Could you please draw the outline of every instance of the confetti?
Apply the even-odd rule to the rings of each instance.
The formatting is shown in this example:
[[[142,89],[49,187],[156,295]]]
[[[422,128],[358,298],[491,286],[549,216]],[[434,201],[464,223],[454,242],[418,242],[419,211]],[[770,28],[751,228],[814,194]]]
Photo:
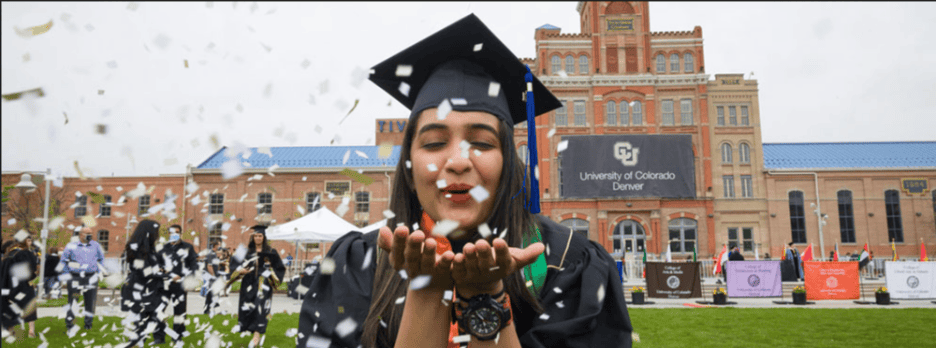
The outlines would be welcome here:
[[[490,97],[495,98],[499,95],[500,87],[501,89],[500,83],[492,81],[489,85],[488,94]]]
[[[558,294],[561,294],[562,292],[562,290],[560,288],[556,287],[554,287],[553,291]]]
[[[452,111],[452,107],[448,99],[444,99],[440,104],[438,107],[437,112],[437,119],[440,120],[444,120],[448,114]]]
[[[14,218],[12,218],[7,221],[8,225],[15,225],[16,223],[16,219]]]
[[[439,189],[442,189],[448,186],[446,181],[445,179],[441,179],[437,181],[436,184]]]
[[[304,69],[308,68],[309,67],[311,63],[308,59],[304,59],[301,63],[300,66]]]
[[[469,342],[471,338],[471,334],[466,334],[462,335],[452,337],[452,342],[457,344]]]
[[[353,105],[346,115],[339,123],[339,125],[343,123],[350,115],[355,109],[358,105],[360,101],[360,99],[356,99]],[[346,106],[345,106],[341,109],[346,108]]]
[[[370,159],[369,158],[364,152],[357,150],[355,150],[355,154],[366,159]]]
[[[560,77],[567,78],[568,76],[568,74],[563,70],[561,69],[557,71],[557,73]]]
[[[550,316],[548,314],[544,313],[538,318],[544,321],[548,320],[548,319]]]
[[[366,80],[368,76],[368,72],[358,66],[357,65],[351,75],[351,85],[356,88],[359,88],[361,84],[365,80]]]
[[[343,157],[342,165],[346,164],[350,156],[351,152],[351,150],[347,150]]]
[[[459,222],[452,220],[442,220],[435,225],[432,230],[431,234],[435,235],[439,235],[445,237],[450,233],[454,231],[459,227]]]
[[[478,203],[482,202],[488,198],[489,197],[489,193],[488,192],[484,187],[480,186],[475,186],[475,187],[470,190],[469,189],[469,193]]]
[[[412,168],[412,164],[410,160],[408,160],[405,162],[406,168],[410,169]]]
[[[393,143],[389,142],[385,142],[381,144],[378,150],[378,158],[382,159],[390,157],[392,153],[393,147]]]
[[[492,233],[490,227],[485,223],[483,223],[478,226],[478,231],[482,238],[488,238]]]
[[[480,157],[482,154],[480,150],[476,149],[474,149],[473,152],[477,157]]]
[[[551,137],[550,138],[555,135],[556,131],[556,128],[553,128],[549,130],[547,134],[547,137]]]
[[[401,296],[403,297],[399,297],[395,302],[395,304],[399,305],[400,304],[404,303],[405,299],[405,296]]]
[[[222,166],[222,175],[223,179],[228,180],[238,176],[243,173],[243,169],[239,161],[232,159],[225,162]]]
[[[130,2],[129,4],[128,2],[127,10],[131,11],[135,11],[138,9],[139,5],[139,3],[135,2]]]
[[[352,179],[365,185],[369,185],[373,183],[374,179],[369,176],[362,174],[347,168],[338,173],[349,177]]]
[[[392,219],[396,216],[395,215],[392,211],[388,209],[383,211],[383,217],[384,215],[386,219]]]
[[[403,95],[407,97],[410,90],[410,85],[405,82],[401,82],[399,88],[399,92]]]
[[[159,48],[163,50],[165,50],[169,45],[172,39],[164,34],[160,33],[161,34],[158,34],[156,38],[154,38],[152,42]]]
[[[566,150],[568,146],[568,140],[564,140],[560,142],[557,147],[557,152],[562,152]]]
[[[479,43],[475,45],[474,46],[473,51],[476,52],[480,51],[482,49],[483,45],[483,43]]]
[[[558,301],[557,303],[556,301],[556,306],[559,308],[564,308],[564,304],[563,301]]]
[[[48,23],[41,25],[26,28],[22,30],[14,26],[15,32],[20,36],[26,38],[32,38],[30,37],[43,34],[49,31],[53,25],[53,21],[51,18]]]
[[[436,172],[438,169],[436,165],[431,163],[427,165],[428,170],[431,172]]]
[[[605,297],[605,291],[604,284],[601,284],[598,289],[597,292],[597,298],[599,303],[602,303]]]
[[[451,101],[452,105],[467,105],[467,100],[463,98],[451,98]]]
[[[413,69],[411,65],[398,65],[396,69],[395,75],[398,77],[409,77],[411,74]]]
[[[421,275],[411,279],[409,289],[412,290],[419,290],[424,288],[429,285],[431,279],[431,275]]]

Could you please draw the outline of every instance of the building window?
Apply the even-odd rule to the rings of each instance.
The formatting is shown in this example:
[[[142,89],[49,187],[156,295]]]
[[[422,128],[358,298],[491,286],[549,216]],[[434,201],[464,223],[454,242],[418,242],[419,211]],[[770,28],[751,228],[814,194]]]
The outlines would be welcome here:
[[[723,176],[723,181],[724,189],[723,187],[724,194],[724,198],[735,198],[734,190],[733,175],[729,175],[727,176]]]
[[[211,194],[209,200],[209,214],[224,214],[224,209],[223,205],[224,201],[224,194],[215,193],[217,194]]]
[[[741,143],[739,146],[739,159],[740,163],[750,163],[750,147],[749,145],[745,143]]]
[[[99,230],[98,233],[97,237],[97,241],[100,245],[104,252],[107,252],[109,248],[109,231],[105,230]]]
[[[838,207],[841,239],[842,243],[855,243],[855,227],[853,211],[852,196],[851,191],[846,190],[842,190],[837,193],[838,199]]]
[[[732,158],[732,149],[731,145],[727,143],[723,143],[721,146],[722,162],[724,164],[728,164],[732,163],[733,159]]]
[[[100,213],[100,217],[110,217],[111,215],[111,203],[112,199],[110,195],[105,195],[103,196],[104,200],[100,205],[99,210]]]
[[[307,193],[306,198],[307,205],[306,210],[306,214],[311,213],[321,208],[321,194],[316,192]]]
[[[555,122],[556,126],[568,126],[568,118],[567,101],[561,101],[562,106],[556,110],[555,118]]]
[[[624,101],[620,101],[620,124],[624,126],[626,126],[630,124],[629,106],[628,102]]]
[[[574,126],[586,126],[586,106],[585,101],[574,101]]]
[[[81,196],[76,198],[76,201],[77,205],[75,208],[75,217],[81,217],[87,215],[87,196],[83,195]]]
[[[639,101],[633,101],[630,106],[631,106],[631,110],[633,118],[632,123],[635,127],[636,126],[642,125],[642,103]]]
[[[741,178],[742,192],[742,198],[752,198],[753,196],[752,179],[752,175],[741,175],[740,178]]]
[[[741,125],[744,126],[748,126],[750,125],[749,120],[748,107],[746,106],[740,106],[741,112]]]
[[[561,68],[561,60],[559,56],[557,55],[553,55],[551,60],[552,66],[551,73],[556,75]]]
[[[209,228],[208,237],[208,243],[209,247],[215,243],[221,247],[222,241],[222,221],[213,221]]]
[[[900,243],[903,243],[902,226],[902,222],[899,198],[899,191],[895,190],[889,190],[885,192],[885,203],[888,232],[888,238],[892,241]]]
[[[745,227],[746,228],[741,228],[741,234],[738,233],[739,228],[728,228],[728,246],[729,250],[733,249],[736,246],[740,248],[744,252],[749,252],[753,251],[753,229]]]
[[[617,119],[616,102],[612,101],[608,101],[606,105],[606,121],[607,125],[613,126],[617,125]],[[622,106],[627,104],[622,101]]]
[[[264,214],[272,214],[272,193],[268,193],[259,193],[257,199],[258,202],[257,207],[257,215]]]
[[[679,102],[681,102],[681,125],[693,125],[692,105],[692,101],[689,99],[683,99]]]
[[[347,196],[350,191],[350,187],[351,185],[350,181],[325,181],[325,191],[339,197],[343,196]],[[333,198],[330,195],[329,198]]]
[[[675,53],[672,53],[670,57],[670,72],[677,73],[678,73],[679,69],[679,55]]]
[[[672,252],[691,252],[695,250],[696,240],[697,221],[692,219],[684,218],[677,218],[669,222],[669,238],[670,248]]]
[[[144,216],[144,214],[148,214],[148,211],[150,207],[150,203],[151,197],[150,195],[142,195],[141,197],[140,195],[138,202],[139,204],[138,209],[138,213],[140,216]]]
[[[806,230],[804,210],[804,201],[803,192],[799,191],[793,191],[789,193],[789,202],[791,225],[791,235],[793,243],[802,244],[806,243]]]
[[[583,236],[587,238],[588,237],[589,227],[588,221],[581,219],[574,218],[570,219],[562,220],[561,225],[569,228],[573,231],[579,233]]]
[[[572,55],[568,55],[565,60],[565,72],[570,75],[574,74],[575,68],[574,59]]]
[[[7,216],[9,213],[9,207],[6,202],[2,202],[1,204],[0,202],[0,215],[5,216]]]
[[[562,167],[562,158],[561,151],[557,157],[557,176],[558,188],[559,196],[562,197],[563,195],[563,188]]]
[[[579,57],[579,74],[584,75],[588,74],[588,70],[589,66],[588,57],[583,55]]]
[[[719,106],[716,108],[717,112],[717,125],[720,126],[725,126],[725,117],[724,108],[723,106]]]
[[[666,126],[670,126],[674,125],[674,109],[673,100],[662,100],[662,125]]]
[[[369,192],[356,192],[355,194],[356,208],[355,213],[369,213]]]
[[[524,145],[519,145],[517,148],[518,156],[522,164],[526,165],[528,160],[529,153],[529,149],[527,145],[523,144]]]
[[[693,56],[691,53],[685,53],[684,56],[684,71],[687,73],[691,73],[694,71],[694,67]]]
[[[613,249],[612,256],[619,257],[623,257],[625,253],[638,253],[644,251],[646,236],[642,225],[636,221],[630,220],[624,220],[617,225],[612,233]]]
[[[665,58],[663,54],[658,54],[656,60],[656,71],[659,73],[665,73]]]
[[[730,106],[728,107],[729,113],[729,121],[730,125],[734,126],[738,125],[737,121],[736,108],[735,106]]]

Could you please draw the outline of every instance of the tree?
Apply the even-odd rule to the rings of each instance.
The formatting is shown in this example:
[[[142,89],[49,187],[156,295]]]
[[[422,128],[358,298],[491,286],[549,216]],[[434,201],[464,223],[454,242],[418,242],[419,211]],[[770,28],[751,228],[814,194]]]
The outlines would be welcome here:
[[[11,225],[4,221],[2,230],[5,239],[9,238],[22,228],[36,235],[37,242],[41,232],[45,194],[44,175],[32,176],[32,181],[38,187],[29,190],[17,189],[14,185],[4,186],[2,201],[6,204],[9,217],[15,219],[15,223]],[[50,184],[48,217],[50,222],[60,216],[64,217],[64,213],[68,208],[65,201],[69,188],[64,183],[61,188]],[[49,231],[49,241],[50,246],[66,245],[69,234],[61,228]]]

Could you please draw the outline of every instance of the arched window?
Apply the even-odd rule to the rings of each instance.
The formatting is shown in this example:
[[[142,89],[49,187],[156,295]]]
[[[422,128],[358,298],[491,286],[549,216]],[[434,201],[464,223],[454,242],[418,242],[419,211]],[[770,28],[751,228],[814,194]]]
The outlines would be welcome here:
[[[746,143],[741,143],[739,147],[739,159],[740,163],[750,163],[750,146]]]
[[[614,126],[618,124],[616,107],[616,103],[613,101],[608,101],[606,105],[606,121],[607,125]]]
[[[559,56],[557,55],[553,55],[551,59],[551,73],[554,74],[558,73],[558,72],[561,68],[561,61]]]
[[[570,219],[562,220],[561,225],[569,228],[574,231],[581,234],[587,238],[588,237],[589,225],[587,220],[581,219],[574,218]]]
[[[900,199],[898,190],[887,190],[885,193],[885,206],[888,231],[888,239],[895,242],[901,243],[903,242],[902,225],[902,220],[900,208]]]
[[[222,221],[214,221],[210,227],[209,225],[208,242],[209,246],[213,245],[217,242],[217,245],[222,246]]]
[[[679,56],[677,53],[673,53],[670,57],[670,71],[675,73],[679,71]]]
[[[637,126],[642,125],[642,105],[641,101],[634,101],[630,103],[632,115],[632,125]]]
[[[641,224],[633,220],[624,220],[617,225],[612,233],[613,249],[612,256],[621,257],[626,253],[638,253],[644,251],[646,236],[643,228]]]
[[[565,72],[570,75],[575,73],[575,63],[574,58],[572,55],[568,55],[565,60]]]
[[[522,164],[526,165],[527,164],[528,158],[529,147],[525,144],[524,143],[523,145],[519,145],[517,148],[518,155]]]
[[[629,110],[630,112],[629,103],[626,101],[621,101],[620,106],[620,124],[624,126],[625,126],[629,125],[630,119]]]
[[[665,58],[663,54],[658,54],[656,60],[656,71],[659,73],[665,73]]]
[[[696,241],[697,221],[692,219],[684,218],[677,218],[669,222],[669,238],[670,248],[672,252],[691,252],[695,249]]]
[[[791,191],[789,194],[789,205],[791,229],[791,237],[793,242],[799,244],[803,244],[807,242],[806,235],[804,200],[803,191]]]
[[[853,211],[852,196],[852,192],[848,190],[842,190],[837,192],[838,202],[838,207],[841,239],[842,243],[855,243],[855,227]]]
[[[589,71],[588,72],[589,66],[588,57],[584,55],[583,55],[579,57],[579,74],[586,75]]]
[[[727,164],[733,163],[732,162],[732,149],[730,144],[728,143],[723,143],[721,146],[722,159],[722,163]]]
[[[694,69],[693,55],[692,54],[688,52],[684,54],[684,72],[688,73],[692,73]]]

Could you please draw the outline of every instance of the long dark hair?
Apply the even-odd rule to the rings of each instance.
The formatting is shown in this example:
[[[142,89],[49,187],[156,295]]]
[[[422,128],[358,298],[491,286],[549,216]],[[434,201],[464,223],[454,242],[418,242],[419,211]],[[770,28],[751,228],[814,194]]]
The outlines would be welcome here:
[[[490,199],[495,199],[487,224],[493,228],[507,229],[506,242],[511,247],[522,247],[523,238],[533,236],[534,216],[523,207],[524,194],[521,192],[524,179],[523,174],[524,170],[516,151],[513,139],[512,129],[501,119],[497,136],[502,146],[503,166],[497,191]],[[365,322],[361,341],[367,347],[374,347],[379,339],[382,346],[393,346],[401,323],[403,307],[394,305],[396,299],[405,295],[408,287],[408,280],[403,280],[390,263],[386,252],[378,250],[371,305]],[[408,122],[406,127],[400,156],[393,182],[390,209],[396,216],[388,221],[387,226],[393,227],[400,223],[410,227],[421,220],[422,209],[417,196],[411,171],[407,167],[417,125],[414,121],[417,117]],[[506,292],[510,295],[514,309],[524,312],[543,312],[535,296],[526,288],[521,273],[516,271],[505,279]],[[384,329],[380,322],[382,317],[388,327]]]
[[[270,249],[268,238],[264,232],[260,232],[255,230],[249,237],[249,243],[247,249],[248,253],[252,253],[256,252],[256,245],[254,241],[253,234],[260,233],[263,237],[262,252],[268,252],[271,248]]]
[[[132,262],[133,260],[142,259],[144,260],[151,255],[155,255],[156,251],[156,242],[159,236],[159,223],[148,219],[144,219],[138,224],[130,238],[127,242],[125,248],[127,255],[127,261]],[[132,244],[136,244],[136,249],[131,247]]]

